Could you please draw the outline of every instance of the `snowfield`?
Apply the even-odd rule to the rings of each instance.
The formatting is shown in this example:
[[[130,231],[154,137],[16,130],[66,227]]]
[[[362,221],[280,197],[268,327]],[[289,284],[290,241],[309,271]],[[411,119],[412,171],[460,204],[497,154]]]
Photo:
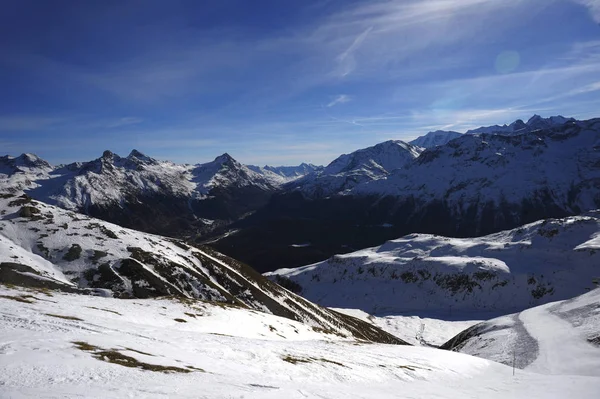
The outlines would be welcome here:
[[[418,345],[434,347],[440,346],[456,335],[474,325],[479,324],[483,320],[447,320],[415,316],[405,316],[397,315],[377,316],[371,315],[358,309],[331,308],[337,312],[343,313],[370,323],[396,336],[413,345]]]
[[[494,362],[457,353],[430,348],[361,343],[319,333],[300,323],[250,310],[218,306],[200,301],[181,302],[168,299],[120,299],[11,288],[0,286],[0,398],[126,397],[147,398],[387,398],[409,397],[430,398],[596,398],[600,384],[600,377],[573,375],[546,375],[520,371],[513,378],[511,368]]]

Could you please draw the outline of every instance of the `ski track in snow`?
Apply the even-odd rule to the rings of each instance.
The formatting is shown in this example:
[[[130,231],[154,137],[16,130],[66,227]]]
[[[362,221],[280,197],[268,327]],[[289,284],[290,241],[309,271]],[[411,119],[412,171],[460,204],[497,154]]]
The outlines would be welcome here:
[[[559,375],[600,375],[600,351],[574,331],[572,324],[550,311],[555,303],[553,303],[523,311],[519,316],[520,320],[524,323],[527,330],[538,343],[540,349],[536,358],[527,368],[528,370],[546,374]]]

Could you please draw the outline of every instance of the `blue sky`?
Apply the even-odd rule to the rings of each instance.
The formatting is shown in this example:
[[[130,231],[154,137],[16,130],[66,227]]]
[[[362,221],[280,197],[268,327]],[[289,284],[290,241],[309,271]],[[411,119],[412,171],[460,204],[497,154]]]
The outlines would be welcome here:
[[[445,129],[463,131],[469,128],[527,118],[536,113],[546,116],[559,114],[581,118],[600,117],[600,0],[287,0],[169,0],[43,1],[31,0],[7,0],[0,3],[0,154],[33,152],[55,164],[97,158],[105,148],[125,156],[133,147],[157,158],[190,163],[205,162],[226,151],[243,163],[285,165],[307,162],[326,164],[338,155],[389,139],[411,139],[430,130]]]

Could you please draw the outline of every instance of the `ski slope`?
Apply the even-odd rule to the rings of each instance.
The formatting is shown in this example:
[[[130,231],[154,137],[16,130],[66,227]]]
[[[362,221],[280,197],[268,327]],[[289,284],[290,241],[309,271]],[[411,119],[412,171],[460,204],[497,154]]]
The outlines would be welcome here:
[[[515,361],[517,367],[531,371],[551,375],[581,375],[600,376],[600,288],[570,300],[555,302],[531,308],[519,313],[487,321],[474,326],[458,335],[442,347],[454,350],[509,364]]]
[[[423,398],[596,398],[600,377],[573,375],[547,375],[520,371],[514,378],[510,367],[463,354],[430,348],[364,343],[321,333],[300,323],[251,310],[219,306],[199,301],[180,302],[169,299],[122,299],[10,288],[0,285],[0,398],[56,398],[71,397],[94,398],[120,397],[169,398]]]

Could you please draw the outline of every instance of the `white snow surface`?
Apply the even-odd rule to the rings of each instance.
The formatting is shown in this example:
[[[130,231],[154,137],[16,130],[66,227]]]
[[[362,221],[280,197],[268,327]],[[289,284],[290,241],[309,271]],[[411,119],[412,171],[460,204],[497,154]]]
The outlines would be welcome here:
[[[274,184],[279,185],[287,183],[298,179],[309,174],[322,170],[323,166],[318,166],[311,164],[303,163],[297,166],[279,166],[275,167],[267,165],[262,167],[253,165],[246,165],[249,169],[262,175],[268,179]]]
[[[559,375],[581,375],[600,376],[600,289],[595,289],[587,293],[569,300],[554,302],[528,309],[519,313],[487,321],[473,327],[466,339],[462,339],[454,346],[453,350],[501,362],[510,365],[515,361],[517,367],[544,374]],[[595,339],[596,343],[591,342]]]
[[[324,197],[336,194],[343,194],[359,184],[383,178],[396,170],[404,167],[419,156],[423,149],[399,140],[390,140],[368,148],[360,149],[349,154],[343,154],[334,160],[321,171],[309,174],[289,184],[288,188],[312,196]]]
[[[278,275],[292,279],[302,287],[302,295],[312,301],[327,307],[359,309],[374,315],[417,315],[424,317],[429,315],[450,320],[479,320],[513,312],[552,301],[575,297],[593,287],[592,279],[598,277],[600,213],[595,210],[587,215],[540,221],[515,229],[475,238],[454,238],[425,234],[411,234],[379,246],[341,255],[336,255],[325,261],[293,269],[282,269],[264,274],[268,276]]]
[[[478,324],[482,320],[446,320],[415,316],[403,316],[399,315],[377,316],[371,315],[361,310],[357,309],[331,308],[334,310],[362,320],[370,323],[400,338],[413,345],[430,346],[440,346],[459,333],[474,325]]]
[[[548,375],[519,371],[514,378],[510,367],[467,355],[430,348],[371,344],[341,340],[318,334],[298,323],[253,311],[220,307],[200,302],[184,304],[171,300],[129,300],[12,289],[0,285],[0,398],[62,398],[67,397],[104,398],[108,397],[171,398],[415,398],[596,398],[600,381],[598,376],[564,375]],[[124,363],[132,367],[109,362],[108,354],[130,357]],[[189,372],[157,372],[157,366],[178,368]]]
[[[462,134],[458,132],[452,131],[448,131],[439,130],[430,132],[411,141],[409,143],[418,147],[427,148],[432,148],[437,146],[444,145],[450,141],[461,136]]]

